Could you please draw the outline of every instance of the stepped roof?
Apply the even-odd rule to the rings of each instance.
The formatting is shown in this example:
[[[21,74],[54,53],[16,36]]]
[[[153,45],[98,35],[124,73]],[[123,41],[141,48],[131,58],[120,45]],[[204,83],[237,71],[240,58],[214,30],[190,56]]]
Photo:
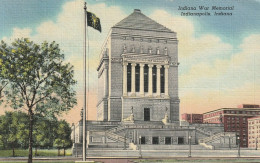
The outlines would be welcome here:
[[[146,30],[152,31],[167,32],[174,33],[173,31],[160,24],[148,17],[142,13],[141,14],[141,10],[137,9],[135,9],[134,12],[127,17],[122,20],[114,26],[112,27],[115,28],[133,29]]]

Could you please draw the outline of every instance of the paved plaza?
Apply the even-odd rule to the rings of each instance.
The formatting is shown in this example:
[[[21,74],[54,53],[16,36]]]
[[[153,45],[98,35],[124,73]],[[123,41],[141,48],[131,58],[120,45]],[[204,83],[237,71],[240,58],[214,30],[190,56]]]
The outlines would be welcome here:
[[[133,150],[89,150],[87,152],[87,156],[91,158],[97,158],[95,157],[104,158],[108,157],[131,158],[135,158],[139,157],[146,158],[166,158],[183,157],[188,157],[189,153],[189,150],[141,150],[141,152],[138,150],[135,151]],[[233,149],[229,150],[191,150],[191,157],[220,157],[218,158],[224,157],[228,158],[229,157],[238,157],[238,149]],[[240,157],[259,157],[260,159],[260,150],[251,150],[241,149],[240,152]]]

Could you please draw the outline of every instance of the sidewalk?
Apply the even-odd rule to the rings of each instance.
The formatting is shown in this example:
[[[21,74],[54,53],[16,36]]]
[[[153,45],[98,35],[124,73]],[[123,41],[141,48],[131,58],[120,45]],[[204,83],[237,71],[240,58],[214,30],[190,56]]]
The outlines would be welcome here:
[[[188,157],[189,153],[189,150],[141,150],[141,153],[140,150],[133,151],[133,150],[104,150],[87,150],[87,156],[90,158],[112,158],[110,157],[117,158],[137,158],[141,156],[144,158],[165,158],[184,157],[182,158]],[[238,156],[238,151],[237,149],[233,149],[231,150],[191,150],[191,156],[194,157],[226,157],[228,158],[233,157],[237,158]],[[260,158],[260,150],[240,150],[240,157],[249,157]]]

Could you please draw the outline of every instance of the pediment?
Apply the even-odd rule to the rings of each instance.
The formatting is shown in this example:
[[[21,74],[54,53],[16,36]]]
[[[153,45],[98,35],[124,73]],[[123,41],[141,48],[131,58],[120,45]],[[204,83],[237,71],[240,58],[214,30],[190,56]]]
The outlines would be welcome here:
[[[132,53],[128,53],[126,54],[122,54],[123,61],[126,62],[131,62],[144,63],[149,64],[147,63],[160,64],[168,64],[170,61],[170,57],[168,55],[156,54],[144,54]]]

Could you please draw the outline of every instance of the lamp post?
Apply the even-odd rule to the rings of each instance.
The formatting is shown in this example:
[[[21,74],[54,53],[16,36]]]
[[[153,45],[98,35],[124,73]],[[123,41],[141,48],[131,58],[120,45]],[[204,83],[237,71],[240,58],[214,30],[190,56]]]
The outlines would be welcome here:
[[[240,137],[239,136],[237,137],[238,143],[238,157],[240,157]]]
[[[77,157],[76,152],[77,151],[76,144],[76,136],[75,129],[75,125],[76,124],[72,123],[73,129],[73,140],[75,152],[75,157]]]
[[[257,138],[259,137],[256,137],[256,138],[255,142],[256,140],[256,145],[255,150],[257,150],[258,141]]]
[[[141,144],[141,134],[139,137],[139,153],[141,159],[142,157]]]
[[[126,132],[125,130],[124,137],[124,150],[126,150]]]
[[[229,133],[229,149],[231,149],[231,142],[230,141],[231,135]]]
[[[75,146],[76,152],[75,156],[78,157],[78,149],[77,145],[78,135],[76,135],[75,138],[76,139],[75,142]]]
[[[191,137],[190,134],[188,138],[189,142],[189,153],[188,157],[191,157]]]

